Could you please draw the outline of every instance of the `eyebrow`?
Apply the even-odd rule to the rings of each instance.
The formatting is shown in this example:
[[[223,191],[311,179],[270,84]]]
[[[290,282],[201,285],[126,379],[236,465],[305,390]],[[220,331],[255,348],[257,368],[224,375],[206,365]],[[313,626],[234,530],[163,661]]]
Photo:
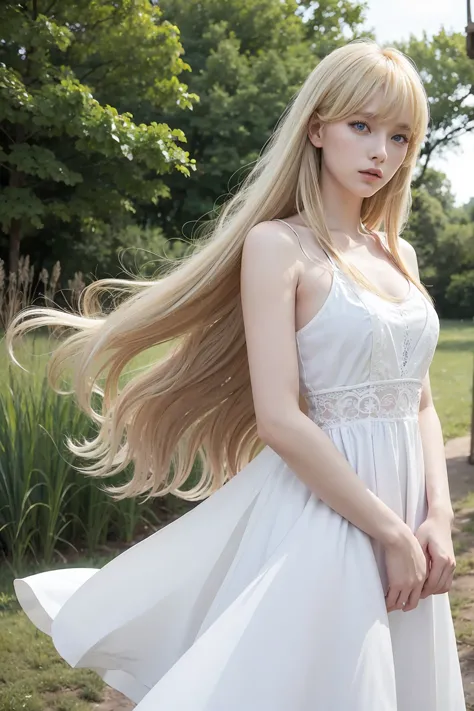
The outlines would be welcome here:
[[[374,112],[360,112],[357,114],[368,118],[376,118],[377,114]],[[404,129],[408,131],[412,131],[412,130],[411,126],[405,123],[397,123],[395,127]]]

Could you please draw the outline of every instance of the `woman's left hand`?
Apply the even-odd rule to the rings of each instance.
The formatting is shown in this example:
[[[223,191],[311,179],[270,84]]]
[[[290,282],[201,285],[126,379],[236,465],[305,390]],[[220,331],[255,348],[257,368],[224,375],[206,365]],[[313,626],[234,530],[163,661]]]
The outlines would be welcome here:
[[[427,561],[427,570],[425,582],[419,599],[425,598],[433,594],[441,594],[447,592],[451,589],[456,563],[453,546],[450,521],[446,518],[428,515],[426,519],[414,533],[424,551]]]

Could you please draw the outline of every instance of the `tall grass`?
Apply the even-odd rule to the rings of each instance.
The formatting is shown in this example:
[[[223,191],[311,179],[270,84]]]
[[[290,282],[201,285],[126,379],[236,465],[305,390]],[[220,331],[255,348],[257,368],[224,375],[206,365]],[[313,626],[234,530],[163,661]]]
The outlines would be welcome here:
[[[20,565],[26,556],[51,562],[55,553],[71,549],[92,554],[112,537],[119,536],[125,542],[132,540],[139,524],[154,525],[159,523],[150,503],[141,506],[137,500],[114,502],[102,489],[102,483],[77,472],[72,466],[75,462],[65,443],[66,434],[74,439],[92,436],[92,424],[79,409],[71,396],[58,396],[48,385],[45,370],[37,367],[33,377],[8,363],[0,390],[0,542],[4,555],[8,556],[14,566]],[[120,478],[131,474],[129,468]],[[38,341],[29,339],[28,346]]]
[[[50,306],[65,299],[68,292],[70,297],[66,302],[70,308],[76,309],[79,296],[85,285],[82,272],[76,272],[73,279],[67,279],[68,289],[64,292],[60,286],[61,267],[59,261],[54,264],[51,274],[43,267],[39,273],[35,284],[35,277],[34,266],[30,264],[29,256],[22,255],[19,260],[18,270],[7,277],[4,265],[4,261],[0,258],[0,328],[5,330],[13,317],[22,309],[32,304],[35,299],[40,299],[44,305]]]
[[[92,555],[113,542],[131,543],[135,537],[160,525],[162,516],[168,518],[173,509],[183,509],[182,503],[168,496],[160,502],[134,499],[114,501],[102,488],[106,481],[86,476],[73,468],[77,463],[65,444],[66,435],[75,441],[96,436],[95,426],[78,407],[72,396],[57,395],[48,385],[45,365],[52,336],[40,331],[25,338],[24,345],[15,349],[16,357],[29,372],[25,373],[8,359],[4,346],[0,341],[0,553],[14,570],[20,570],[27,560],[48,565],[58,556],[64,560],[72,555]],[[32,303],[32,272],[26,259],[22,259],[17,276],[6,283],[0,262],[0,304],[2,326],[6,326],[18,310]],[[43,303],[54,304],[58,291],[59,264],[57,264],[52,278],[49,282],[45,269],[39,274],[43,284]],[[73,308],[81,289],[82,275],[78,272],[74,281],[68,283],[71,296],[69,308]],[[127,380],[133,369],[160,355],[153,349],[135,362],[124,376]],[[130,466],[125,471],[105,483],[119,484],[132,475]]]

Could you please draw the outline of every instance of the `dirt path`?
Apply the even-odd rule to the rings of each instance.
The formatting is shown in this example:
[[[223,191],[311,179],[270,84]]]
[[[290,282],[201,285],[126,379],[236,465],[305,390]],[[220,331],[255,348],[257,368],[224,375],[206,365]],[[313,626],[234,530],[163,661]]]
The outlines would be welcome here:
[[[454,619],[466,699],[467,711],[474,711],[474,466],[467,462],[470,445],[470,436],[465,436],[448,441],[445,446],[451,495],[455,512],[455,521],[453,529],[453,538],[457,564],[456,573],[450,595],[451,607]]]
[[[104,694],[104,698],[102,702],[98,704],[94,704],[93,707],[94,711],[130,711],[135,708],[135,705],[123,695],[107,686]]]
[[[455,521],[453,533],[457,563],[456,575],[450,595],[451,604],[458,642],[458,648],[462,671],[466,699],[467,711],[474,711],[474,466],[468,464],[470,438],[466,436],[447,441],[445,448],[451,495],[455,511]],[[103,702],[94,705],[95,711],[130,711],[136,706],[119,693],[107,687]]]

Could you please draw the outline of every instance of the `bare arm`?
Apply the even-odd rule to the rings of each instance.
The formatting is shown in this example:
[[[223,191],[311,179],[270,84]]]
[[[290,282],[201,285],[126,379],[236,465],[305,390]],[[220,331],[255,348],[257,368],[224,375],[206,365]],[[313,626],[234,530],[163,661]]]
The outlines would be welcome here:
[[[446,457],[441,422],[433,403],[420,409],[418,417],[422,442],[428,506],[428,517],[444,517],[452,524],[454,516],[450,495],[446,462]],[[424,391],[426,398],[430,392],[429,374],[424,378]]]
[[[452,524],[454,516],[450,496],[444,442],[441,423],[433,401],[429,372],[429,370],[423,381],[419,412],[418,416],[423,453],[426,483],[429,517],[439,516],[446,519]],[[405,240],[401,238],[400,245],[404,251],[403,255],[412,275],[419,279],[419,269],[415,250],[412,245]]]
[[[259,435],[288,465],[313,493],[338,513],[370,536],[381,541],[385,545],[389,545],[412,533],[407,525],[363,483],[346,459],[320,427],[299,409],[299,377],[295,333],[295,304],[299,270],[293,239],[268,222],[262,222],[251,229],[246,238],[243,251],[241,273],[241,295],[253,398]]]

